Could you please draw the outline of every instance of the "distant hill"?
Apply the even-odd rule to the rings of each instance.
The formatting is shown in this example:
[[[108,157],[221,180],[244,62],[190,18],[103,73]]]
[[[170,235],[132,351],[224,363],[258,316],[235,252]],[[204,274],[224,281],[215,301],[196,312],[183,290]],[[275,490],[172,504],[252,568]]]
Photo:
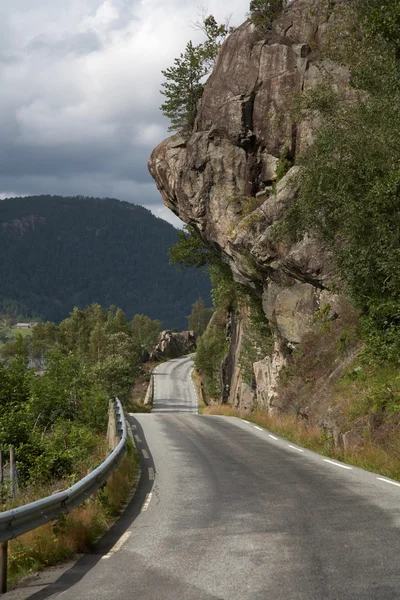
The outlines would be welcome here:
[[[166,328],[186,328],[192,304],[201,296],[209,303],[210,285],[208,277],[204,272],[194,269],[179,271],[178,267],[169,265],[168,248],[177,241],[176,231],[172,225],[156,217],[148,210],[140,206],[109,198],[63,197],[46,195],[21,198],[11,198],[0,202],[0,312],[18,314],[26,318],[37,317],[58,322],[67,316],[74,306],[83,308],[95,301],[106,307],[112,304],[122,308],[129,318],[140,312],[154,319],[160,319]]]

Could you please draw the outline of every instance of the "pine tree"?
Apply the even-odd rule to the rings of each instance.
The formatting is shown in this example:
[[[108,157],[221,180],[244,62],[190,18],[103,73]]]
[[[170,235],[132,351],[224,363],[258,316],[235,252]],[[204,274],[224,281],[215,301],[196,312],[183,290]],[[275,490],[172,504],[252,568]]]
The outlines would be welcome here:
[[[207,74],[207,66],[203,63],[201,52],[190,41],[186,47],[184,54],[180,54],[180,58],[175,59],[174,65],[161,72],[167,80],[162,85],[164,89],[160,92],[168,99],[161,107],[163,114],[170,119],[171,123],[169,131],[193,126],[196,114],[198,100],[200,99],[203,89],[202,79]]]
[[[222,42],[232,30],[227,24],[218,24],[213,15],[204,16],[202,22],[194,24],[196,29],[201,30],[206,36],[206,41],[196,46],[190,41],[186,46],[185,52],[174,60],[174,65],[161,72],[166,80],[162,85],[161,93],[166,97],[166,101],[160,106],[161,111],[171,122],[169,131],[193,127],[196,115],[198,102],[202,96],[204,85],[204,79],[211,71],[213,67]]]

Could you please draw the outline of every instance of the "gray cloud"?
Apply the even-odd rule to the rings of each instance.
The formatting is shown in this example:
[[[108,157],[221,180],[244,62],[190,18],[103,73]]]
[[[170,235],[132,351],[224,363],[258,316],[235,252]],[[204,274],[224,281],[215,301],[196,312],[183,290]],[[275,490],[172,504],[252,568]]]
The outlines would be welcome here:
[[[70,195],[111,196],[150,207],[155,213],[176,223],[175,217],[162,206],[159,194],[147,171],[147,160],[151,151],[167,134],[168,124],[158,109],[162,99],[159,93],[162,80],[161,70],[169,66],[191,38],[197,41],[200,34],[190,26],[199,13],[198,0],[146,0],[82,0],[75,2],[60,0],[14,0],[1,9],[0,32],[0,196],[50,193]],[[223,21],[226,14],[233,13],[235,23],[242,22],[248,7],[248,0],[210,0],[207,10]]]
[[[68,36],[63,39],[57,40],[53,40],[49,37],[45,35],[39,36],[28,44],[25,49],[26,53],[30,54],[33,52],[40,52],[47,54],[58,55],[61,57],[71,54],[78,56],[86,55],[92,52],[100,51],[103,47],[101,41],[95,32],[83,32],[72,36]]]

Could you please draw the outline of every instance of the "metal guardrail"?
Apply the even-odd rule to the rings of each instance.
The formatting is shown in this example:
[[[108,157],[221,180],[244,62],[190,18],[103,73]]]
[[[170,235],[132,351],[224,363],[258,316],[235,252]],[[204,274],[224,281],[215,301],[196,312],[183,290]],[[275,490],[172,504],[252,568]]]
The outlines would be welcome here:
[[[58,516],[69,512],[88,498],[97,490],[102,487],[120,463],[126,451],[127,439],[127,430],[122,405],[117,397],[114,402],[114,406],[118,436],[120,440],[116,447],[102,464],[81,480],[66,490],[23,506],[0,513],[0,542],[4,547],[8,541],[40,526],[52,520]],[[0,580],[0,595],[4,589]],[[6,548],[2,548],[2,553],[7,554]],[[4,566],[0,565],[0,571],[4,571]]]

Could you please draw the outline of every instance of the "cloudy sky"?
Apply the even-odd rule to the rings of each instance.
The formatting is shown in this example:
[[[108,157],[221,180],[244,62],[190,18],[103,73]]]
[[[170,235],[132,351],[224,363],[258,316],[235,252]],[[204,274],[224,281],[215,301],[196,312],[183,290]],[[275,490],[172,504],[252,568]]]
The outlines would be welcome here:
[[[152,149],[167,136],[168,124],[158,109],[163,99],[159,92],[163,78],[160,71],[171,65],[190,39],[201,41],[201,34],[193,29],[192,23],[197,20],[202,8],[222,22],[230,13],[232,25],[244,21],[250,0],[208,0],[207,5],[198,0],[13,0],[0,3],[0,198],[45,193],[68,195],[108,196],[144,205],[160,216],[176,223],[172,214],[162,205],[159,194],[147,171],[147,159]]]

